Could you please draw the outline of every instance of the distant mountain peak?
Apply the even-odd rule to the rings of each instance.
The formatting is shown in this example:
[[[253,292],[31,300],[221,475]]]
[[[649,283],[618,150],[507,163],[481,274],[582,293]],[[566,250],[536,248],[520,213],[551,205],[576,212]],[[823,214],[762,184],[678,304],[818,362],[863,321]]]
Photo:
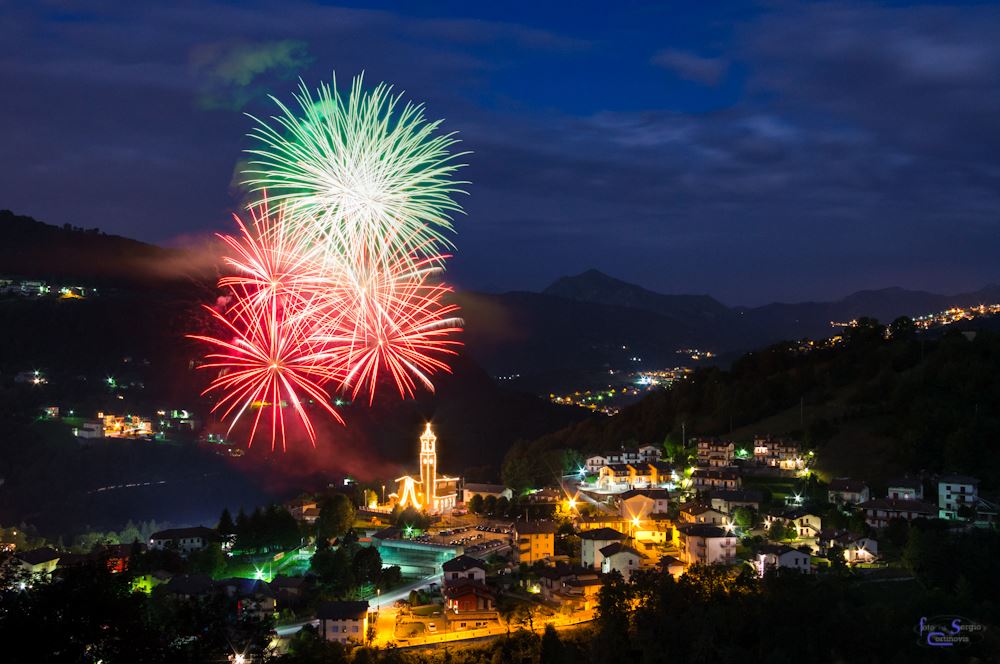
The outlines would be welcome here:
[[[616,278],[596,268],[590,268],[573,277],[563,277],[565,278],[578,279],[582,278],[591,279],[598,279],[623,283],[628,283]]]
[[[730,313],[727,307],[709,295],[675,295],[659,293],[629,282],[611,276],[592,267],[577,275],[561,277],[544,289],[543,294],[584,302],[621,306],[651,311],[669,318],[690,322],[694,319],[715,319]]]
[[[590,268],[576,275],[560,277],[542,291],[547,294],[560,295],[596,288],[628,288],[653,293],[644,287],[611,276],[595,268]]]

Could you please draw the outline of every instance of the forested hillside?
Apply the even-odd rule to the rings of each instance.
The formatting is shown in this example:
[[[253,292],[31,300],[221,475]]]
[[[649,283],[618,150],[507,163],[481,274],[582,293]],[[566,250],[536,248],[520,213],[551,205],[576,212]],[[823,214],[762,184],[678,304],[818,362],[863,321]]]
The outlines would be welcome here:
[[[817,451],[820,474],[840,474],[857,467],[873,475],[923,471],[971,473],[983,479],[986,488],[1000,485],[1000,421],[996,407],[1000,400],[1000,335],[984,329],[974,334],[951,331],[935,339],[916,333],[907,318],[894,322],[889,339],[877,322],[865,318],[859,327],[849,329],[840,344],[810,349],[786,342],[744,356],[727,371],[716,368],[699,369],[689,379],[651,395],[612,418],[587,421],[532,441],[519,441],[508,454],[504,466],[505,479],[518,487],[549,481],[555,471],[570,467],[579,454],[643,443],[665,443],[668,453],[678,453],[683,436],[731,436],[741,443],[756,433],[793,436]]]

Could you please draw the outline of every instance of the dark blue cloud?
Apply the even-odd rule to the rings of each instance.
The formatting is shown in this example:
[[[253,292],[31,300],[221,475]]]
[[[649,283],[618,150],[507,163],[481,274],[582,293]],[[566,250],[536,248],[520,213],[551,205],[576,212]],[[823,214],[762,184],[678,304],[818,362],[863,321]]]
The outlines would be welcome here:
[[[470,149],[468,217],[460,220],[452,276],[465,287],[535,288],[560,275],[593,266],[670,292],[710,292],[732,303],[834,296],[862,287],[894,285],[958,291],[998,279],[1000,183],[1000,14],[990,6],[880,7],[866,3],[752,7],[714,3],[702,9],[580,3],[572,13],[547,6],[434,5],[401,11],[390,6],[332,7],[302,2],[159,4],[93,2],[13,7],[0,27],[0,84],[6,93],[0,112],[6,138],[0,148],[0,205],[56,223],[68,222],[156,241],[228,226],[228,212],[239,204],[230,182],[250,123],[238,110],[267,114],[269,92],[288,99],[298,75],[311,82],[365,71],[369,81],[387,80],[428,106]]]

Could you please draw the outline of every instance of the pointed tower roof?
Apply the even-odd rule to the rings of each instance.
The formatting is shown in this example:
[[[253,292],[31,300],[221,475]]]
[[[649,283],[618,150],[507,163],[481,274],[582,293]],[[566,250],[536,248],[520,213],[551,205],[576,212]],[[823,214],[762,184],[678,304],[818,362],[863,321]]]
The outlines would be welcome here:
[[[430,422],[426,422],[425,430],[420,438],[421,444],[421,452],[430,452],[435,451],[436,435],[433,433]]]

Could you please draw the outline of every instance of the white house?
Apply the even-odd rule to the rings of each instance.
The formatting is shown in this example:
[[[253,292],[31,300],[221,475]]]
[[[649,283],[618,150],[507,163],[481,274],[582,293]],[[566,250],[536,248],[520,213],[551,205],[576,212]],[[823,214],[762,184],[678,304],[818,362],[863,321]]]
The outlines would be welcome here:
[[[462,494],[461,501],[465,503],[469,502],[473,496],[478,495],[484,499],[491,496],[497,499],[504,497],[510,500],[513,495],[511,489],[507,488],[502,485],[478,483],[464,483],[462,490]]]
[[[681,560],[687,564],[731,564],[735,562],[736,554],[737,538],[734,533],[721,527],[705,524],[686,524],[675,528],[675,544],[680,550]]]
[[[668,512],[669,502],[669,493],[664,489],[633,489],[620,494],[618,498],[619,508],[622,518],[629,520],[635,518],[644,519],[650,514],[662,514]]]
[[[607,457],[602,455],[595,455],[586,458],[584,465],[585,468],[588,473],[595,474],[599,472],[602,467],[606,466],[609,462]]]
[[[822,532],[818,538],[817,543],[819,551],[822,555],[829,557],[836,554],[833,549],[839,547],[842,551],[842,555],[848,564],[863,563],[869,563],[875,561],[878,556],[878,543],[874,538],[857,535],[846,530],[829,529]]]
[[[610,465],[617,465],[654,463],[660,459],[661,449],[654,445],[645,445],[636,450],[625,450],[613,451],[595,455],[585,458],[584,467],[588,473],[598,473],[601,468]]]
[[[922,481],[916,478],[905,477],[892,479],[888,484],[886,497],[895,500],[923,500],[924,495]]]
[[[804,468],[805,462],[801,455],[801,445],[795,441],[777,439],[767,436],[765,437],[756,437],[754,441],[754,459],[757,464],[787,470],[800,470]]]
[[[957,475],[941,476],[938,481],[938,505],[940,519],[959,519],[959,510],[964,507],[974,511],[979,501],[978,496],[979,480],[972,477]]]
[[[317,610],[317,617],[320,622],[319,634],[326,640],[344,643],[350,641],[363,644],[367,636],[369,602],[365,601],[333,601],[321,603]]]
[[[608,454],[612,463],[634,464],[642,462],[641,456],[637,450],[627,450],[623,449],[621,452]]]
[[[818,537],[822,528],[822,518],[818,515],[803,509],[796,510],[790,510],[777,514],[767,515],[765,518],[765,525],[768,529],[776,521],[781,521],[787,527],[794,528],[797,538],[814,538]]]
[[[627,464],[611,463],[599,469],[599,476],[597,482],[598,488],[607,491],[623,491],[633,487],[633,482],[634,468]]]
[[[715,509],[710,506],[698,503],[688,503],[680,507],[680,521],[687,523],[705,523],[715,525],[723,525],[729,523],[727,515]]]
[[[921,500],[900,498],[898,499],[886,498],[872,500],[862,503],[859,507],[864,510],[866,523],[874,528],[882,528],[887,526],[891,520],[899,518],[908,521],[912,521],[919,518],[935,518],[938,513],[937,507]]]
[[[73,435],[78,438],[91,439],[100,438],[104,438],[104,431],[103,422],[96,420],[85,420],[77,427],[73,427]]]
[[[740,474],[735,468],[698,468],[693,471],[691,478],[692,483],[695,489],[700,491],[715,489],[732,490],[740,488],[742,482]]]
[[[680,577],[684,573],[686,566],[682,561],[672,556],[666,555],[668,556],[662,556],[658,564],[661,570],[669,574],[676,579]]]
[[[601,568],[602,572],[606,574],[616,570],[625,580],[629,580],[632,573],[640,568],[643,555],[636,550],[619,542],[615,542],[601,549],[600,553],[602,557]]]
[[[626,539],[626,535],[611,528],[606,527],[584,531],[579,534],[581,545],[581,563],[585,568],[600,569],[603,561],[601,550],[609,545],[622,542]]]
[[[447,561],[442,564],[443,576],[443,581],[445,586],[464,580],[470,580],[481,583],[485,583],[486,577],[486,565],[480,560],[464,554]]]
[[[759,548],[755,558],[755,565],[759,574],[763,576],[766,570],[778,568],[792,569],[804,573],[812,573],[811,555],[785,545],[764,545]]]
[[[216,530],[205,527],[199,526],[198,527],[170,529],[153,533],[150,539],[149,548],[155,550],[171,549],[184,553],[203,549],[211,543],[221,540]]]
[[[870,563],[875,561],[878,557],[878,545],[877,540],[867,537],[860,537],[846,543],[844,550],[845,559],[848,564],[865,563]]]
[[[728,514],[732,514],[735,509],[739,507],[744,507],[759,511],[763,498],[761,492],[753,490],[714,490],[709,493],[711,505],[713,509]]]
[[[697,458],[697,463],[702,466],[717,467],[725,467],[731,465],[735,457],[735,445],[733,442],[710,439],[700,439],[696,442]]]
[[[870,491],[868,486],[863,482],[846,478],[834,478],[830,483],[828,490],[828,501],[833,504],[842,505],[848,504],[853,505],[859,504],[867,501],[870,497]]]
[[[649,444],[651,445],[645,445],[638,448],[638,453],[640,458],[640,462],[654,462],[660,460],[662,453],[662,449],[658,446]]]

